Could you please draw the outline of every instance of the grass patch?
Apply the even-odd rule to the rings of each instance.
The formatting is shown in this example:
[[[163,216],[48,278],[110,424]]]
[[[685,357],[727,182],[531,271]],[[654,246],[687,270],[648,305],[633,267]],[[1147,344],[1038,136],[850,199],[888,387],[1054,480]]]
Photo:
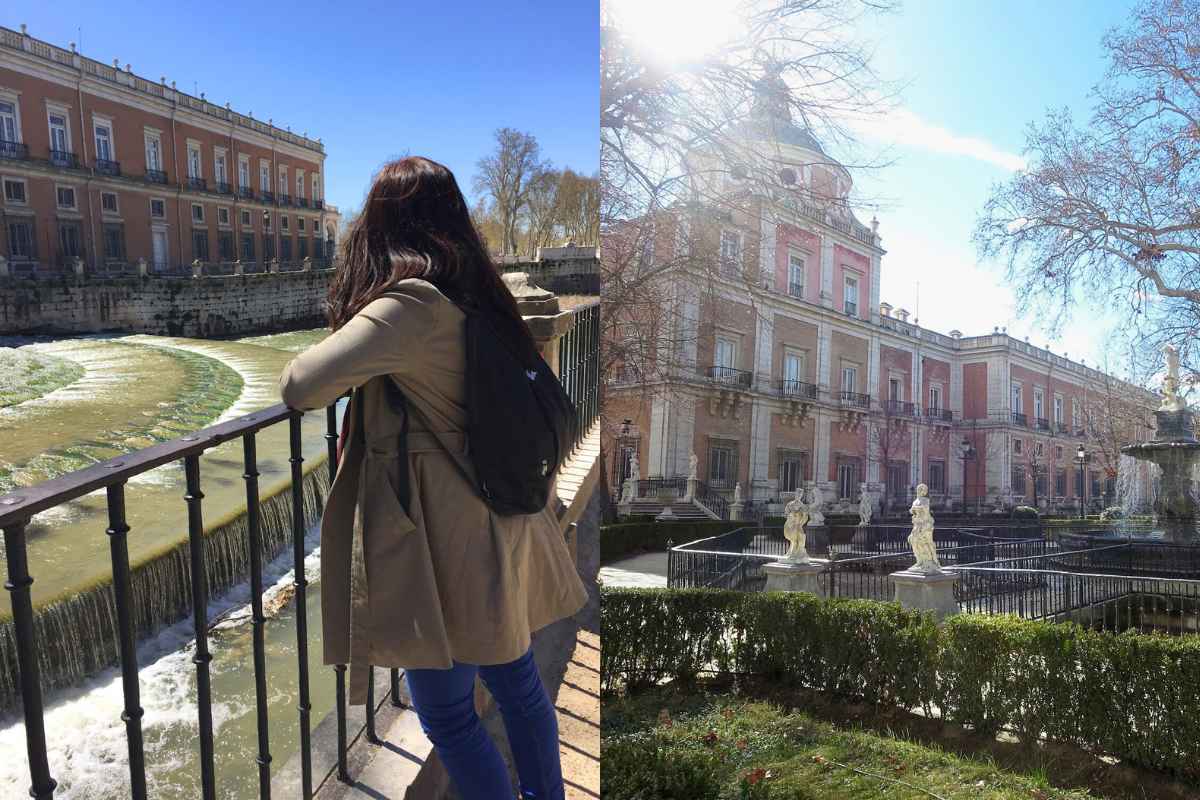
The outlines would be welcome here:
[[[605,700],[602,716],[602,760],[604,772],[601,795],[606,800],[865,800],[872,798],[967,800],[1079,800],[1095,796],[1081,789],[1064,790],[1050,785],[1041,769],[1023,775],[1000,768],[995,762],[954,755],[935,746],[905,740],[883,732],[837,727],[798,710],[727,694],[713,694],[700,690],[681,692],[669,686],[633,695]]]
[[[0,384],[0,408],[14,405],[39,397],[76,381],[84,374],[84,368],[75,362],[59,357],[4,347],[0,351],[0,374],[6,377]]]

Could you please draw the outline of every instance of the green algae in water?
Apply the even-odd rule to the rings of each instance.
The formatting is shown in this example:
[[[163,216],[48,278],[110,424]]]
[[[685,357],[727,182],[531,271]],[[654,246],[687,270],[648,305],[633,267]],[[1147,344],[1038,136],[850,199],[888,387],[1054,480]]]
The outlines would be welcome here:
[[[65,358],[4,347],[0,349],[0,375],[6,376],[0,383],[0,408],[14,405],[42,396],[78,380],[86,372],[82,366]]]
[[[328,336],[330,332],[328,329],[322,328],[242,338],[234,340],[241,343],[256,345],[284,351],[299,353],[318,343]]]

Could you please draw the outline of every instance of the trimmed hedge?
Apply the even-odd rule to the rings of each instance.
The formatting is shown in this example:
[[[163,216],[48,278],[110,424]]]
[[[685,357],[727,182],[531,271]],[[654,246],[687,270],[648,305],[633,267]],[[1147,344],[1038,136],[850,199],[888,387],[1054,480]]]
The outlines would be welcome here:
[[[825,600],[803,593],[751,593],[697,589],[682,590],[606,588],[602,590],[601,681],[605,694],[624,686],[631,691],[668,680],[689,682],[700,674],[749,674],[876,704],[939,712],[943,718],[986,732],[1008,729],[1028,744],[1045,737],[1200,781],[1200,637],[1101,633],[1067,623],[1034,622],[1009,616],[956,615],[937,626],[930,615],[888,603],[860,600]]]
[[[643,552],[665,552],[669,540],[678,545],[745,527],[752,523],[711,520],[698,522],[630,522],[604,526],[600,530],[600,556],[603,564]]]

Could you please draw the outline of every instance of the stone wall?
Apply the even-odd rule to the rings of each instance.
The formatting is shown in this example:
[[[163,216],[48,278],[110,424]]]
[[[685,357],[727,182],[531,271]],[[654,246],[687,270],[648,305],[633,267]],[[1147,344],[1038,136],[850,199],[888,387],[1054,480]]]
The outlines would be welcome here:
[[[242,335],[324,325],[323,305],[334,270],[191,278],[135,277],[104,279],[93,277],[66,276],[52,280],[0,279],[0,335],[118,332],[203,337]]]
[[[554,293],[569,295],[600,293],[600,276],[598,255],[596,247],[568,247],[539,248],[536,258],[517,256],[502,256],[497,260],[503,272],[523,272],[528,274],[531,283]]]

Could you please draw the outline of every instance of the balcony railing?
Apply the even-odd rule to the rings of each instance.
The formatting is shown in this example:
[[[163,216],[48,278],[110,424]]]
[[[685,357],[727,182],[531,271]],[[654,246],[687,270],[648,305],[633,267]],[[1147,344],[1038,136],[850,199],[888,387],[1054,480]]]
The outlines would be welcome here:
[[[302,208],[308,208],[309,202],[307,198],[301,197],[297,197],[296,200],[297,205]]]
[[[788,290],[788,294],[793,297],[802,299],[804,296],[804,288],[803,284],[797,283],[789,283]]]
[[[886,403],[886,409],[889,414],[900,416],[915,416],[915,404],[911,402],[896,400],[888,400]]]
[[[77,156],[73,152],[61,150],[56,150],[52,149],[50,152],[50,162],[56,166],[74,169],[80,168]]]
[[[816,400],[818,389],[817,385],[799,380],[792,380],[784,379],[779,381],[779,391],[781,396],[789,399]]]
[[[188,189],[200,191],[207,191],[207,182],[204,178],[193,176],[188,176],[186,185]]]
[[[1027,419],[1025,414],[1020,412],[1011,412],[1011,422],[1016,425],[1025,426],[1027,425]]]
[[[166,172],[162,170],[152,169],[147,169],[145,173],[145,179],[149,182],[157,184],[166,184],[168,181],[168,177]]]
[[[0,158],[11,159],[18,159],[23,160],[28,158],[28,147],[23,143],[4,140],[0,140]]]
[[[101,159],[95,160],[95,171],[100,174],[111,176],[120,176],[121,172],[120,163],[116,161]]]
[[[287,206],[291,205],[291,196],[287,194],[280,194],[278,197],[278,201],[279,205],[283,206]]]
[[[317,210],[323,209],[324,205],[323,200],[313,200],[313,208]]]
[[[201,457],[219,445],[241,439],[245,492],[253,639],[251,658],[256,698],[257,768],[262,797],[270,796],[272,756],[268,748],[268,684],[265,635],[263,553],[257,434],[273,426],[287,424],[289,433],[290,493],[295,615],[300,794],[306,800],[313,797],[314,780],[333,772],[332,755],[312,746],[305,536],[304,460],[301,411],[278,405],[0,496],[0,529],[3,535],[21,701],[31,783],[30,797],[51,798],[57,786],[50,773],[41,672],[48,625],[38,623],[32,604],[27,529],[34,515],[99,491],[106,493],[114,614],[100,623],[110,627],[115,660],[120,666],[131,797],[146,798],[148,784],[135,627],[141,614],[132,601],[126,486],[133,478],[177,461],[183,464],[189,552],[189,578],[198,727],[195,736],[200,757],[201,797],[216,798],[215,740],[209,628],[207,540],[202,512]],[[599,303],[574,309],[571,327],[558,340],[558,375],[577,413],[576,446],[599,419]],[[346,690],[346,665],[333,666],[337,731],[336,776],[349,784]],[[324,408],[325,444],[330,481],[337,472],[337,404]],[[374,678],[369,678],[365,716],[368,739],[375,735]],[[399,670],[391,672],[391,702],[399,707]],[[67,741],[82,731],[61,729],[49,732]]]
[[[866,409],[870,408],[871,399],[869,394],[843,390],[838,393],[839,404],[843,406]]]
[[[857,303],[847,302],[844,305],[844,312],[847,316],[854,317],[858,317]]]
[[[751,372],[723,366],[712,366],[707,368],[705,375],[715,383],[747,389],[751,387],[753,376]]]
[[[929,419],[940,422],[953,422],[953,413],[951,409],[935,408],[925,408],[925,416]]]
[[[273,192],[264,190],[260,192],[260,197],[263,202],[271,203],[275,203],[275,196]]]
[[[1035,421],[1036,423],[1036,428],[1039,430],[1050,431],[1050,423],[1048,419],[1038,417]]]
[[[231,185],[227,182],[222,182],[218,181],[216,185],[216,189],[218,193],[225,195],[232,194],[232,190]]]
[[[253,200],[254,196],[253,188],[247,186],[243,186],[238,188],[238,194],[242,199]]]

